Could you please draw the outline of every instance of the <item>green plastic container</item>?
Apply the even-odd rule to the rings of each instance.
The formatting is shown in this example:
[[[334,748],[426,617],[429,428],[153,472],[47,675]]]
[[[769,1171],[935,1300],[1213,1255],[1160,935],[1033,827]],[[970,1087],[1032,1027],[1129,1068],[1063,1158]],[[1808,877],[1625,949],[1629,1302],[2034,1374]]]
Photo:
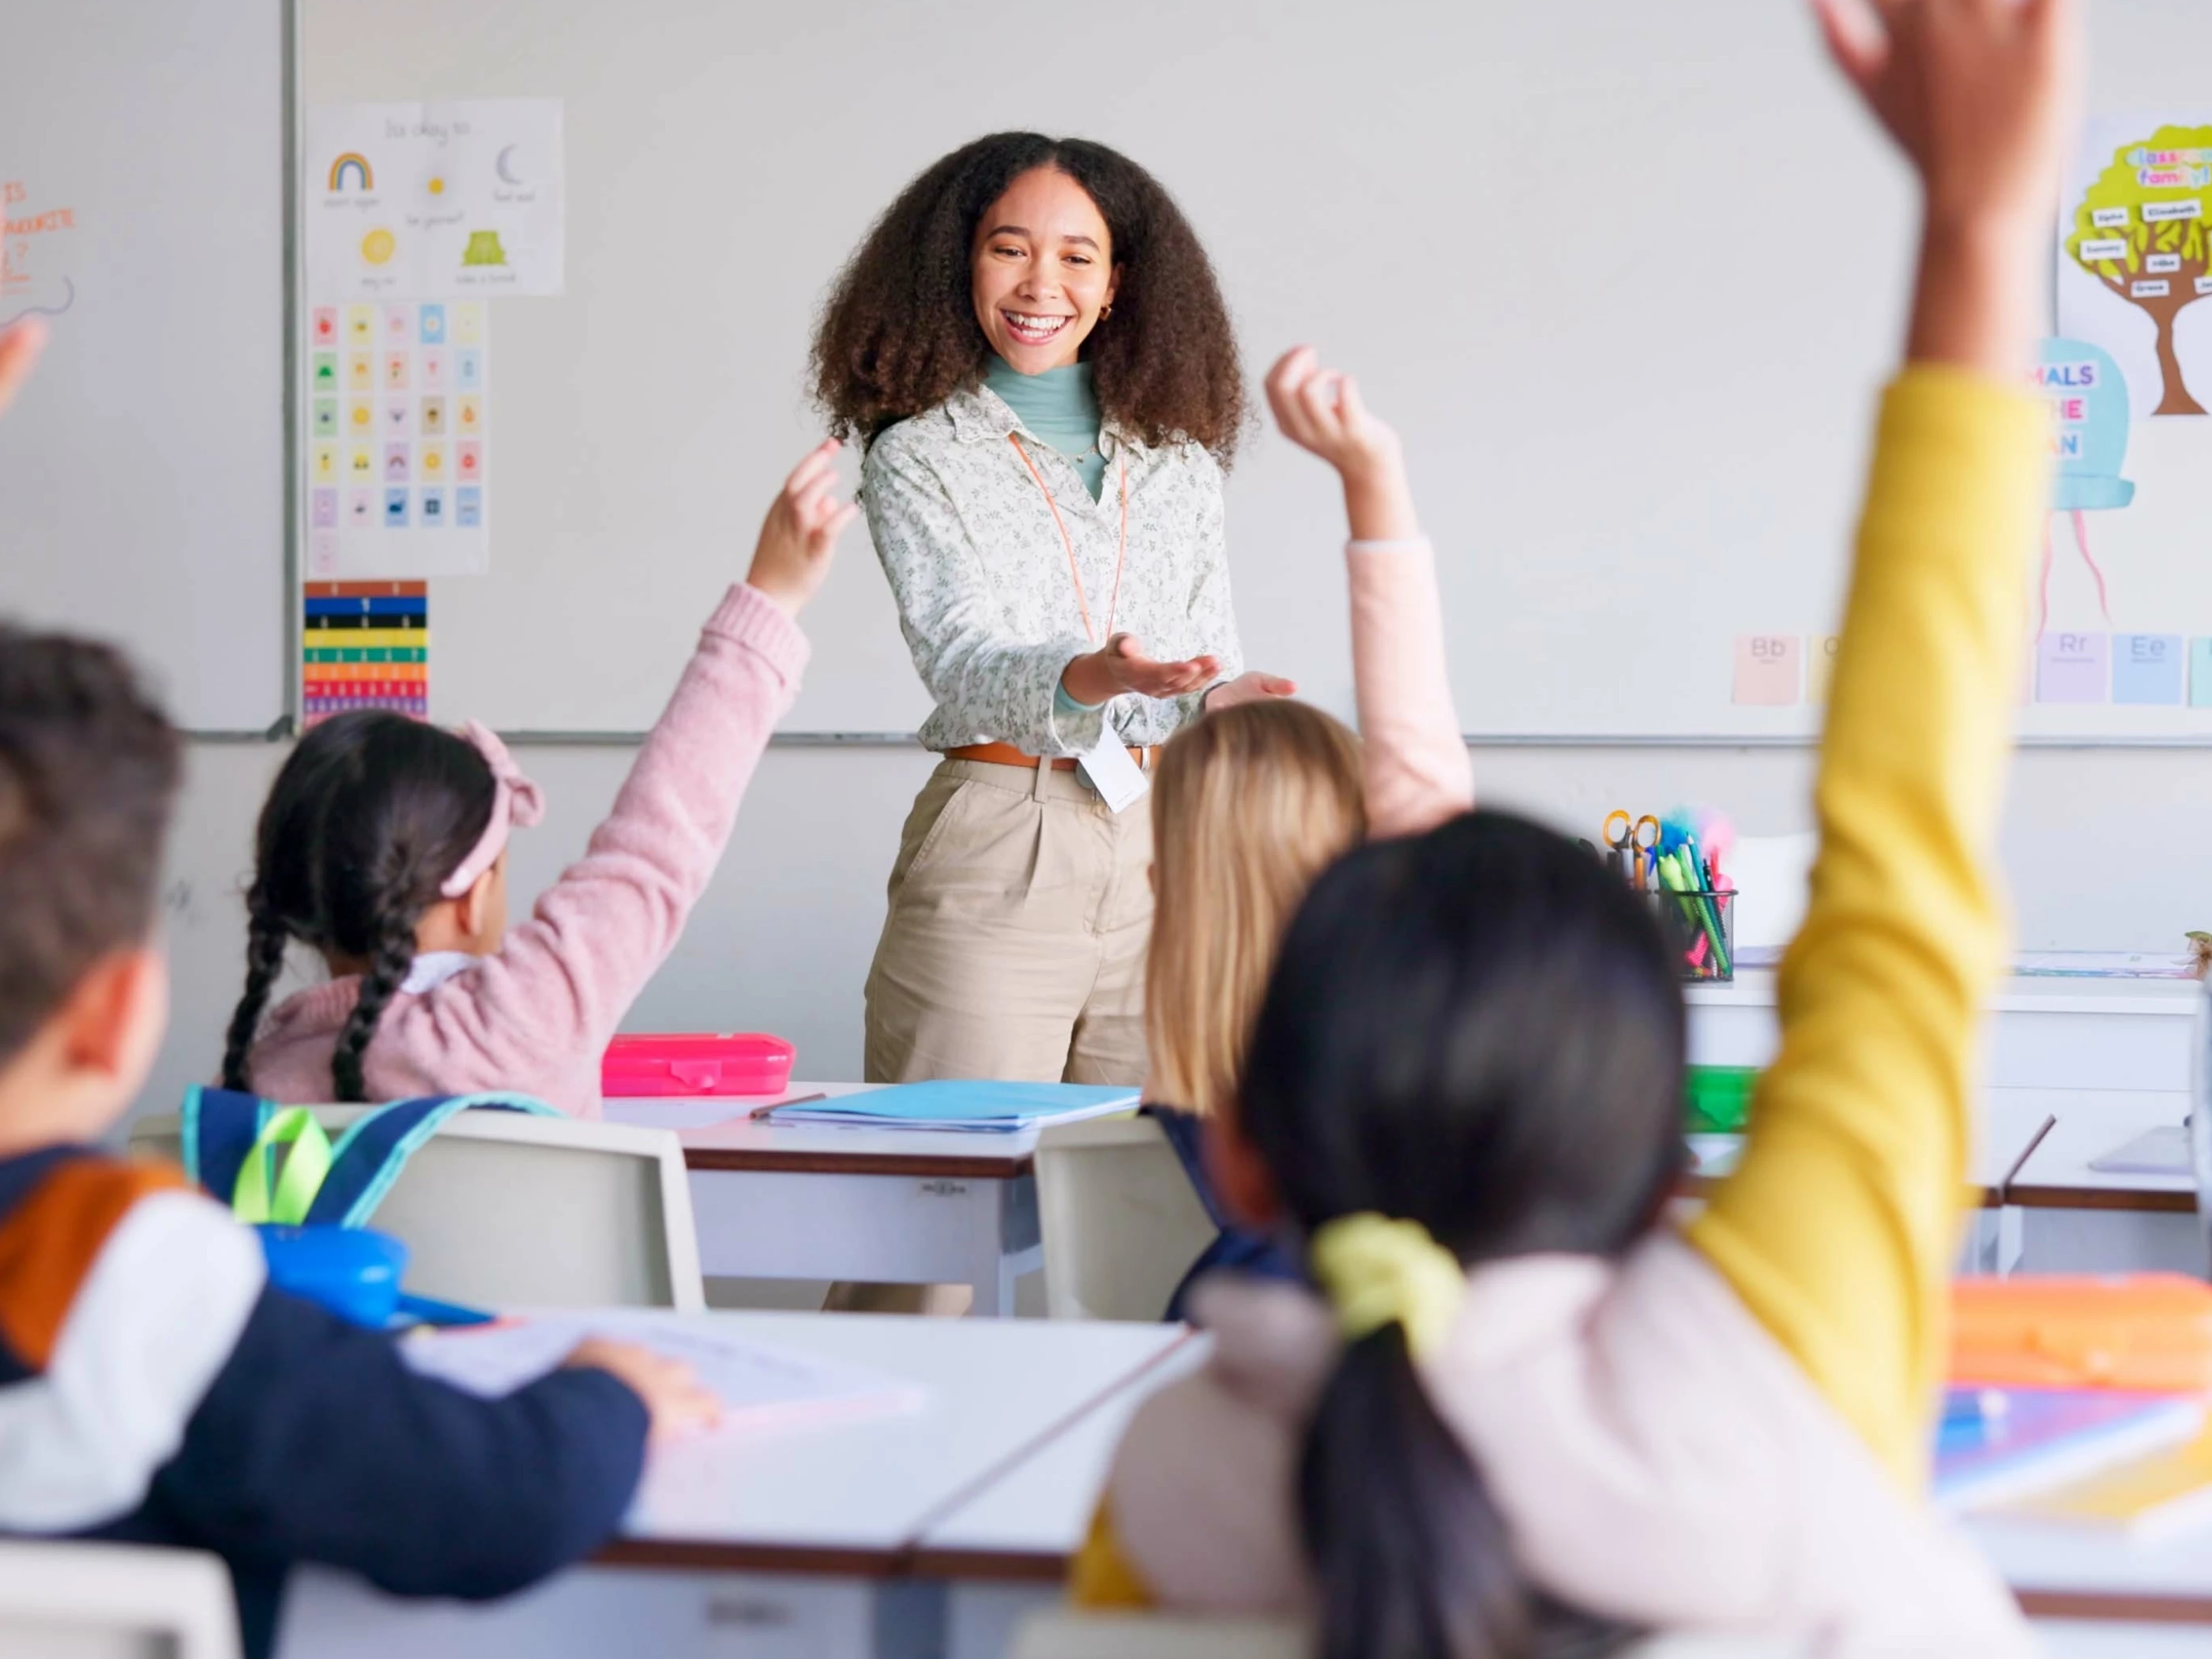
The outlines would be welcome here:
[[[1690,1133],[1741,1133],[1746,1127],[1753,1094],[1759,1072],[1757,1067],[1692,1066],[1686,1068],[1685,1091],[1686,1128]]]

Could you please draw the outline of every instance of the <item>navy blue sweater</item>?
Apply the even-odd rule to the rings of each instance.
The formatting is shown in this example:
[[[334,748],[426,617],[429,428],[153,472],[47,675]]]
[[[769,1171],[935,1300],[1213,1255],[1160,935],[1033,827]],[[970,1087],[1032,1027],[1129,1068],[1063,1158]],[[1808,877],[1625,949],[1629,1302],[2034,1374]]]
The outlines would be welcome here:
[[[583,1556],[612,1534],[642,1469],[648,1415],[638,1397],[607,1372],[560,1370],[500,1401],[482,1400],[411,1370],[389,1336],[359,1328],[264,1283],[258,1239],[170,1172],[60,1146],[0,1163],[0,1531],[192,1547],[220,1553],[231,1566],[248,1656],[270,1650],[286,1568],[299,1560],[349,1569],[392,1593],[483,1599],[513,1592]]]
[[[1199,1278],[1215,1271],[1235,1271],[1265,1278],[1297,1281],[1305,1277],[1297,1255],[1269,1236],[1242,1227],[1227,1216],[1212,1188],[1202,1159],[1202,1121],[1194,1115],[1173,1107],[1147,1103],[1140,1114],[1158,1121],[1212,1221],[1219,1231],[1177,1286],[1163,1316],[1171,1322],[1187,1319],[1189,1292]]]

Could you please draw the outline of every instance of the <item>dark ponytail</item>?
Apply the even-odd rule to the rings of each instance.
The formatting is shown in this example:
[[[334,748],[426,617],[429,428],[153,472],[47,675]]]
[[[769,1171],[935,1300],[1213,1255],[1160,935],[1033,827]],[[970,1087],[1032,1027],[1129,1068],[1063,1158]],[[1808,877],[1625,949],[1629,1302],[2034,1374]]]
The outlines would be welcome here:
[[[395,714],[362,710],[328,719],[301,740],[279,774],[257,824],[257,870],[249,896],[248,969],[245,991],[230,1025],[223,1070],[226,1087],[249,1087],[247,1057],[288,940],[295,938],[329,957],[363,965],[359,998],[341,1033],[332,1061],[334,1092],[341,1102],[367,1099],[362,1066],[378,1022],[412,968],[416,927],[443,882],[481,839],[496,801],[490,765],[471,744],[452,733]]]
[[[1679,1169],[1683,1018],[1679,983],[1655,922],[1634,896],[1573,843],[1516,817],[1479,811],[1414,839],[1373,843],[1344,857],[1316,882],[1289,930],[1255,1030],[1236,1116],[1237,1129],[1265,1162],[1286,1212],[1310,1240],[1332,1222],[1365,1213],[1415,1223],[1462,1265],[1547,1251],[1618,1256],[1655,1221]],[[1406,1327],[1393,1321],[1347,1344],[1314,1413],[1297,1474],[1300,1525],[1318,1590],[1322,1659],[1564,1659],[1617,1651],[1636,1633],[1560,1607],[1525,1581],[1512,1559],[1509,1531],[1464,1443],[1440,1417],[1408,1351]]]

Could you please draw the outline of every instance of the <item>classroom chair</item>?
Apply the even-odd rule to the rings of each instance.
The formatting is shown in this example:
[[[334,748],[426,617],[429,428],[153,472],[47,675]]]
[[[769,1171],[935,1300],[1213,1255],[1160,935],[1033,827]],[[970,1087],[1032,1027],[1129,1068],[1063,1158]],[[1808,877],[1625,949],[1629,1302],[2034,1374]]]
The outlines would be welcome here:
[[[680,1144],[670,1130],[477,1109],[457,1114],[413,1154],[368,1224],[403,1241],[410,1251],[404,1284],[410,1292],[478,1308],[643,1306],[700,1312],[705,1304],[687,1174]],[[174,1161],[179,1152],[179,1120],[173,1115],[139,1120],[130,1137],[132,1151]],[[313,1107],[314,1115],[332,1134],[371,1108],[356,1104]]]
[[[2201,985],[2197,1004],[2187,1130],[2195,1181],[2201,1243],[2201,1272],[2212,1278],[2212,980]]]
[[[1032,1616],[1018,1631],[1007,1659],[1307,1659],[1312,1647],[1308,1632],[1296,1621],[1174,1617],[1155,1614],[1086,1614],[1055,1610]],[[1757,1638],[1705,1636],[1669,1636],[1650,1638],[1622,1650],[1619,1659],[1803,1659],[1814,1651],[1809,1643]]]
[[[1048,1316],[1052,1318],[1158,1322],[1178,1284],[1217,1231],[1158,1125],[1146,1117],[1090,1120],[1048,1130],[1041,1135],[1035,1159],[1046,1276]]]
[[[219,1558],[202,1552],[118,1544],[0,1541],[0,1659],[237,1659],[240,1649],[231,1579]]]

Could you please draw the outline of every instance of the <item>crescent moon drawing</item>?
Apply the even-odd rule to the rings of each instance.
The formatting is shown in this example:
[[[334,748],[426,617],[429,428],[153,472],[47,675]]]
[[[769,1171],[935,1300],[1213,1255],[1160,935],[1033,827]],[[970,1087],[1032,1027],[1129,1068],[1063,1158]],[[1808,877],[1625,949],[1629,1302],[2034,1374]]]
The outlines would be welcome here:
[[[500,150],[495,160],[495,170],[501,180],[512,185],[520,185],[523,182],[510,171],[510,158],[518,146],[510,143]]]

